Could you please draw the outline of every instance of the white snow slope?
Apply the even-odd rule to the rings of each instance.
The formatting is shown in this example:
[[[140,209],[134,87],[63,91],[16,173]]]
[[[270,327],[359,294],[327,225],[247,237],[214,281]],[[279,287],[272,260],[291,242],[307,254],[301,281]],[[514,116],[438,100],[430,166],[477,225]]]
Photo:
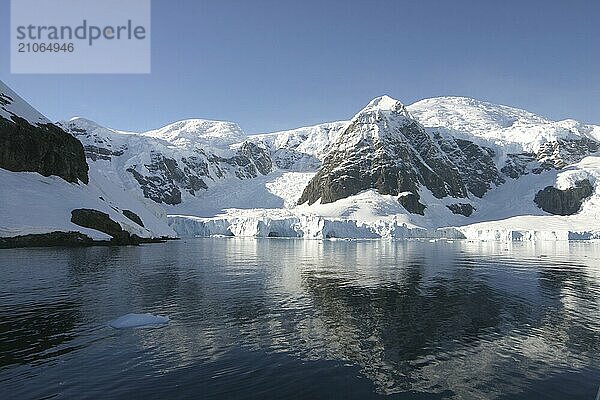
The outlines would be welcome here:
[[[166,212],[153,202],[144,198],[134,191],[125,190],[121,185],[115,185],[113,181],[115,177],[92,168],[89,172],[90,184],[78,183],[70,183],[57,176],[45,177],[35,172],[13,172],[0,168],[0,237],[10,237],[31,234],[42,234],[56,231],[67,232],[80,232],[94,239],[101,240],[111,239],[108,235],[98,231],[81,227],[71,223],[71,211],[80,208],[94,209],[109,214],[110,218],[119,223],[124,230],[144,238],[157,237],[174,237],[178,235],[168,226]],[[33,125],[51,123],[48,120],[0,81],[0,99],[6,99],[11,102],[1,107],[0,116],[10,120],[13,115],[23,118]],[[142,219],[145,227],[141,227],[123,215],[122,210],[132,211]]]
[[[144,238],[168,236],[176,238],[176,234],[166,223],[166,215],[164,211],[152,204],[143,203],[123,192],[108,181],[103,181],[104,177],[99,177],[92,174],[88,185],[70,183],[57,176],[44,177],[35,172],[11,172],[0,168],[0,186],[9,189],[0,191],[0,237],[10,237],[31,234],[40,234],[58,231],[63,232],[80,232],[95,240],[109,240],[109,236],[101,232],[81,227],[71,222],[71,211],[80,208],[94,209],[108,214],[111,219],[119,223],[124,230]],[[144,229],[123,215],[121,210],[130,210],[136,213],[146,225]]]
[[[0,80],[0,116],[11,121],[13,116],[21,117],[33,125],[50,123],[50,121],[25,101],[11,89]]]
[[[193,151],[198,150],[208,153],[216,154],[220,156],[228,156],[232,154],[230,147],[245,140],[246,136],[242,130],[237,124],[230,122],[205,120],[201,119],[191,119],[179,121],[161,128],[142,133],[142,135],[164,140],[178,147]]]
[[[589,138],[600,142],[600,126],[587,125],[571,119],[560,121],[552,121],[524,110],[502,105],[498,105],[463,97],[439,97],[419,101],[407,107],[412,116],[427,128],[441,130],[450,133],[456,137],[462,137],[486,145],[493,145],[504,152],[537,152],[543,143],[563,138]]]

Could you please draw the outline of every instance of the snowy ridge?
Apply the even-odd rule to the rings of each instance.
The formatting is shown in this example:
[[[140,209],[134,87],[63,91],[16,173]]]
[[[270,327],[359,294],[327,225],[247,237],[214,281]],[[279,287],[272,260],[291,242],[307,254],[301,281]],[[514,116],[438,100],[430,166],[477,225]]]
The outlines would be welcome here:
[[[229,179],[248,179],[269,173],[271,164],[264,150],[256,146],[235,142],[246,137],[236,124],[203,120],[194,120],[184,121],[157,130],[144,133],[125,132],[102,127],[91,121],[79,117],[58,124],[76,137],[84,144],[90,167],[115,178],[114,182],[125,190],[137,191],[140,195],[161,204],[173,205],[197,201],[196,194]]]
[[[397,131],[400,127],[412,124],[415,120],[409,113],[406,107],[399,101],[388,96],[382,96],[372,100],[350,120],[350,127],[356,126],[358,129],[345,129],[343,133],[336,138],[332,145],[338,145],[341,149],[350,148],[363,140],[373,140],[378,141],[404,139]]]
[[[396,239],[419,238],[464,238],[472,240],[581,240],[600,239],[600,196],[597,184],[594,194],[584,202],[581,212],[573,216],[550,216],[535,205],[532,200],[537,192],[547,186],[554,186],[561,189],[573,187],[576,182],[586,178],[594,185],[600,176],[600,157],[589,156],[577,163],[560,170],[553,169],[523,176],[495,187],[482,198],[471,198],[467,201],[472,204],[476,211],[471,217],[450,213],[448,207],[458,200],[452,197],[436,198],[424,187],[418,193],[428,208],[424,216],[407,213],[394,196],[380,194],[371,189],[327,204],[302,205],[285,210],[275,209],[232,209],[211,218],[201,218],[179,215],[169,216],[170,225],[182,236],[284,237],[312,239],[341,238],[387,238]],[[281,187],[291,186],[282,182]],[[306,174],[305,179],[310,178],[311,174]]]
[[[463,97],[439,97],[419,101],[409,106],[408,111],[425,127],[449,132],[453,135],[471,140],[480,138],[480,143],[487,144],[494,144],[503,148],[508,152],[537,152],[544,143],[555,141],[559,139],[575,139],[588,138],[600,142],[600,126],[586,125],[573,120],[552,121],[524,110]]]
[[[343,121],[320,124],[315,126],[303,127],[295,129],[265,134],[254,135],[247,139],[251,141],[264,144],[271,151],[274,163],[280,169],[295,171],[316,171],[329,150],[331,143],[335,141],[348,122]]]
[[[190,119],[188,120],[182,120],[158,129],[145,132],[142,135],[164,140],[176,146],[189,150],[200,150],[209,153],[217,154],[221,156],[231,156],[230,146],[238,144],[246,139],[246,135],[238,125],[232,122],[207,120],[201,119]]]
[[[356,115],[372,112],[390,112],[399,113],[403,114],[406,118],[412,118],[408,113],[405,106],[401,102],[386,95],[383,95],[372,100]]]
[[[0,117],[7,119],[12,121],[12,117],[15,116],[25,119],[32,125],[44,124],[51,123],[48,119],[31,106],[11,89],[0,80]]]

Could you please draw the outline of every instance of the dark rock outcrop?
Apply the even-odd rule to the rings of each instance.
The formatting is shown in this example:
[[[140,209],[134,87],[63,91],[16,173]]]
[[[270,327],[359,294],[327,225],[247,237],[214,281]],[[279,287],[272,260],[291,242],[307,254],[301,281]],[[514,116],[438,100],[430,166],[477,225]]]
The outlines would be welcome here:
[[[86,157],[94,161],[103,160],[110,161],[113,156],[120,156],[124,154],[123,150],[112,151],[112,150],[106,148],[93,145],[85,145],[84,148]]]
[[[433,137],[438,143],[442,151],[446,154],[453,164],[458,170],[463,183],[469,192],[480,198],[484,196],[486,192],[492,188],[491,183],[498,187],[506,181],[501,175],[497,168],[493,158],[495,154],[491,148],[485,147],[468,140],[449,137],[443,137],[437,132]]]
[[[592,139],[585,138],[579,139],[561,139],[544,143],[540,148],[537,154],[538,161],[542,164],[546,164],[556,169],[561,169],[568,165],[579,162],[586,156],[599,150],[600,144]]]
[[[160,176],[145,176],[141,174],[134,168],[128,168],[127,171],[131,173],[138,183],[143,192],[144,196],[158,203],[163,203],[171,205],[181,204],[181,192],[174,184],[167,182]]]
[[[143,221],[141,219],[137,214],[132,211],[128,210],[122,210],[124,216],[126,217],[137,224],[142,227],[144,227]]]
[[[517,179],[522,176],[531,173],[536,174],[540,174],[545,171],[556,169],[557,170],[561,169],[568,165],[579,162],[585,157],[599,150],[600,144],[592,139],[586,138],[579,139],[560,139],[543,143],[540,147],[537,153],[526,152],[522,153],[508,154],[505,164],[500,171],[510,178]]]
[[[471,216],[475,209],[471,204],[465,203],[458,203],[454,204],[448,205],[446,207],[454,214],[462,215],[467,217]]]
[[[13,115],[12,122],[0,116],[0,167],[14,172],[37,172],[44,176],[58,176],[69,182],[75,183],[79,180],[88,184],[88,166],[86,162],[83,145],[72,136],[53,124],[42,124],[34,126],[24,119]]]
[[[419,202],[420,196],[416,193],[410,193],[400,196],[398,199],[399,203],[409,212],[415,214],[424,215],[424,213],[426,206]]]
[[[501,169],[501,172],[507,176],[513,179],[517,179],[520,177],[529,173],[528,166],[536,161],[536,155],[533,153],[516,153],[514,154],[508,154],[506,159],[505,164]]]
[[[138,244],[142,242],[142,239],[136,235],[132,235],[128,232],[122,229],[119,223],[112,220],[108,214],[92,209],[76,209],[71,212],[71,222],[79,226],[92,229],[97,230],[111,236],[111,243],[120,245],[127,244]]]
[[[271,156],[268,150],[252,142],[247,141],[243,143],[234,157],[224,160],[229,164],[243,167],[235,171],[239,179],[254,178],[260,175],[267,175],[272,169],[272,161]]]
[[[577,213],[581,208],[583,201],[592,195],[594,188],[589,180],[585,179],[577,182],[575,187],[564,190],[558,189],[552,186],[547,187],[536,194],[534,201],[542,210],[555,215],[572,215]]]
[[[192,190],[207,187],[201,180],[198,182],[189,180],[188,176],[180,169],[176,160],[166,157],[160,153],[152,151],[150,155],[151,162],[144,167],[151,173],[147,176],[141,174],[136,168],[132,167],[127,169],[138,182],[143,192],[145,197],[150,199],[158,203],[163,203],[171,205],[181,204],[181,191],[179,190],[178,183],[182,184]]]
[[[0,238],[0,248],[15,248],[38,247],[71,247],[90,246],[96,244],[93,240],[84,234],[77,232],[57,232],[59,231],[43,234],[36,234],[24,235],[7,238]]]

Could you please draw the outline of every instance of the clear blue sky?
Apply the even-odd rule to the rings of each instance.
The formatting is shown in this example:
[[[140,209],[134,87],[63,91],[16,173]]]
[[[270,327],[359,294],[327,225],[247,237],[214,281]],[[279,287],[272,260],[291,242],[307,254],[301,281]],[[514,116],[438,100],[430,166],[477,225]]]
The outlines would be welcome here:
[[[0,54],[0,78],[53,120],[62,119],[75,115],[84,116],[107,126],[130,130],[147,130],[181,119],[193,117],[236,121],[250,134],[349,118],[373,97],[387,94],[408,104],[423,98],[446,95],[461,95],[520,107],[554,119],[573,118],[592,123],[600,124],[600,1],[563,1],[529,0],[514,1],[350,0],[329,1],[243,0],[152,0],[152,75],[11,75],[8,56],[9,14],[8,0],[0,0],[1,29]]]

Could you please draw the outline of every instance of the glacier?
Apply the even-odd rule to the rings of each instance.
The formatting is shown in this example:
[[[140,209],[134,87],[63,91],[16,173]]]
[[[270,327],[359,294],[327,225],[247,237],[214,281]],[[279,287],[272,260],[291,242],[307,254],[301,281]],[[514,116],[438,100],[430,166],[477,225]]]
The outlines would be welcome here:
[[[455,228],[437,228],[427,229],[408,225],[394,218],[382,219],[368,223],[350,219],[334,218],[328,218],[315,215],[289,212],[282,213],[275,209],[271,210],[231,210],[225,215],[209,218],[205,218],[181,215],[169,215],[169,225],[183,237],[232,237],[255,238],[296,238],[320,240],[327,239],[377,239],[388,238],[392,239],[429,238],[465,239],[465,235]]]
[[[407,239],[440,238],[494,241],[519,241],[538,240],[551,241],[600,239],[600,192],[597,185],[592,196],[585,201],[580,212],[571,216],[549,215],[534,205],[523,201],[533,196],[532,180],[540,177],[525,176],[494,189],[491,196],[482,198],[475,202],[475,206],[489,210],[473,219],[457,215],[449,215],[444,204],[447,200],[440,200],[435,205],[433,196],[429,196],[431,214],[424,216],[408,215],[392,196],[381,195],[371,190],[328,204],[319,204],[270,209],[228,209],[223,213],[209,217],[199,217],[187,215],[169,215],[169,225],[182,237],[208,237],[213,236],[236,237],[270,237],[316,239],[346,238],[357,239]],[[542,175],[543,183],[560,187],[570,187],[572,183],[585,177],[596,183],[600,177],[600,157],[590,156],[560,171],[549,171]]]

